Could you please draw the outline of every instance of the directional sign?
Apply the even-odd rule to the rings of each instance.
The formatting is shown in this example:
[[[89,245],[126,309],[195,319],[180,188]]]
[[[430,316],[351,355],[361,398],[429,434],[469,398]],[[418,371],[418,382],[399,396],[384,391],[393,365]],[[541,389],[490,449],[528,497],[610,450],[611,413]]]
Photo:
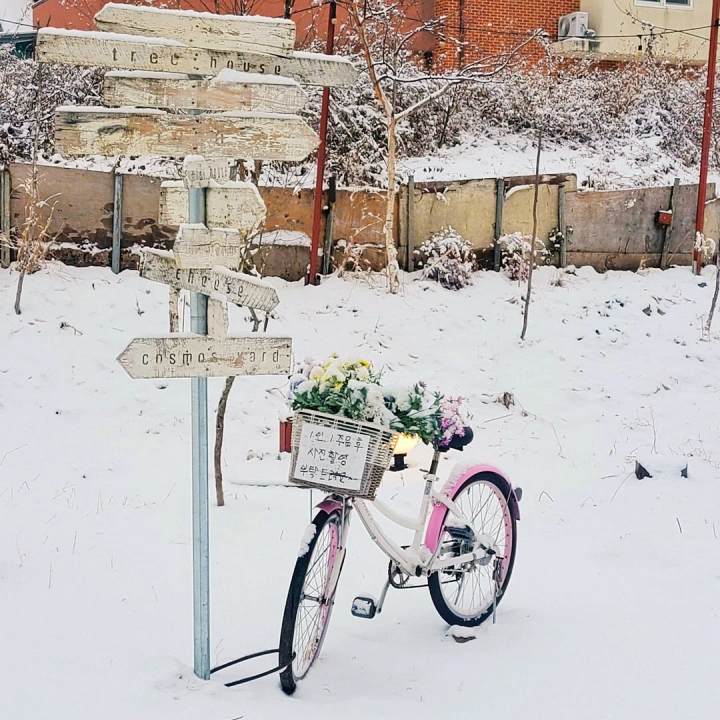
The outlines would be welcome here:
[[[103,100],[105,105],[122,107],[131,106],[176,109],[191,109],[225,111],[229,110],[292,113],[296,113],[304,107],[308,99],[306,94],[295,80],[268,74],[246,73],[225,69],[214,77],[204,78],[178,73],[131,71],[110,71],[105,74],[103,85]]]
[[[96,66],[120,69],[172,72],[207,76],[216,75],[225,68],[244,72],[275,76],[291,77],[303,84],[333,87],[351,85],[358,73],[348,58],[296,51],[288,58],[252,52],[217,51],[190,47],[175,40],[89,31],[42,28],[37,33],[36,56],[37,61],[84,66]]]
[[[210,181],[224,181],[229,180],[232,160],[228,158],[222,157],[214,159],[207,159],[198,155],[188,155],[184,157],[182,172],[184,185],[187,187],[203,188],[208,187]]]
[[[95,16],[95,23],[100,30],[126,34],[161,37],[175,39],[187,45],[216,50],[245,50],[286,56],[292,53],[295,40],[295,26],[292,21],[257,16],[219,15],[214,13],[144,7],[122,4],[108,3]]]
[[[181,224],[173,248],[173,253],[178,268],[207,268],[219,265],[224,267],[237,268],[241,262],[242,244],[242,238],[238,230],[222,228],[209,229],[203,224]]]
[[[160,337],[135,338],[118,357],[118,361],[132,378],[165,378],[220,377],[247,375],[285,375],[290,372],[292,357],[292,338],[253,334],[245,336],[215,338],[193,335],[174,334]]]
[[[174,157],[197,153],[210,158],[229,157],[295,161],[303,160],[318,144],[318,136],[299,116],[257,113],[230,113],[184,116],[169,114],[156,109],[107,108],[76,106],[58,107],[55,116],[55,150],[66,155],[131,155],[154,154]]]
[[[256,186],[252,183],[240,181],[227,181],[220,183],[210,181],[206,191],[205,212],[205,223],[207,227],[234,228],[246,236],[254,231],[265,221],[266,209]],[[182,181],[164,181],[161,185],[159,224],[175,226],[188,222],[188,192]]]
[[[146,250],[143,254],[143,260],[140,271],[140,276],[146,279],[166,284],[174,287],[204,294],[225,300],[234,304],[268,312],[278,305],[279,300],[275,289],[251,276],[229,270],[219,266],[213,268],[191,269],[178,268],[172,253],[166,251]]]

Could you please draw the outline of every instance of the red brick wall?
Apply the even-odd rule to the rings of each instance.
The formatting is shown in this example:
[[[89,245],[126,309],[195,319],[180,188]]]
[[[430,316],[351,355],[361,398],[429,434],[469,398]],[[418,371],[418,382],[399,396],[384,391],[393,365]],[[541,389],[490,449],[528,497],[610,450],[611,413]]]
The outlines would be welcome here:
[[[436,0],[436,15],[446,17],[445,34],[450,40],[439,43],[436,61],[439,67],[450,69],[477,59],[510,51],[522,41],[524,35],[538,28],[544,29],[552,40],[556,40],[558,17],[580,9],[580,0]],[[523,53],[526,57],[539,58],[542,50],[536,45],[524,49]],[[454,40],[461,43],[460,48]]]

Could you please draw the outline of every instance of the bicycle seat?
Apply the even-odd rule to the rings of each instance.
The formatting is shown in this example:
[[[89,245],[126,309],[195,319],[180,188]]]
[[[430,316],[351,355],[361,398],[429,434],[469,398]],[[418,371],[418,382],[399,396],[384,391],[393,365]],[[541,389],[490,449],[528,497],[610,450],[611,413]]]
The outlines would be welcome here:
[[[452,449],[463,451],[465,446],[469,445],[472,441],[474,437],[473,429],[468,426],[465,426],[463,435],[455,435],[449,443],[438,444],[437,449],[442,452],[445,452]]]

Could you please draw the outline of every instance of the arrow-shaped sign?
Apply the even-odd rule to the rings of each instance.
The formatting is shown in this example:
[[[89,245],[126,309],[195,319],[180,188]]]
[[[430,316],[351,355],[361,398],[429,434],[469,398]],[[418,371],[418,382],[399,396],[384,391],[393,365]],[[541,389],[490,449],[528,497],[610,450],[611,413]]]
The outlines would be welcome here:
[[[221,50],[244,50],[286,56],[292,53],[295,40],[295,24],[290,20],[256,16],[223,15],[207,12],[169,9],[113,3],[108,3],[95,16],[95,24],[101,30],[116,33],[169,38],[179,40],[184,44],[201,48]]]
[[[274,288],[248,275],[232,271],[222,267],[194,269],[179,269],[171,252],[147,249],[143,254],[143,260],[140,270],[140,276],[149,280],[163,283],[176,288],[188,290],[216,297],[240,306],[250,307],[265,312],[271,311],[279,302],[278,295]]]
[[[135,379],[152,378],[223,377],[245,375],[285,375],[290,373],[292,358],[292,338],[259,335],[233,336],[222,338],[175,334],[166,336],[139,338],[134,338],[117,359],[129,375]]]
[[[318,144],[317,134],[299,116],[267,113],[227,113],[184,116],[166,113],[155,109],[108,108],[77,106],[58,107],[55,116],[55,147],[58,152],[68,155],[131,155],[154,154],[174,157],[197,154],[209,158],[225,157],[295,161],[303,160]]]
[[[179,110],[186,109],[225,111],[229,110],[289,113],[296,113],[304,107],[308,99],[306,94],[297,82],[290,78],[252,73],[246,73],[225,69],[213,77],[201,77],[178,73],[133,71],[110,71],[105,74],[103,85],[103,100],[105,105],[121,107],[133,106]]]
[[[37,33],[36,59],[41,62],[135,70],[171,72],[208,76],[216,75],[224,69],[274,76],[292,77],[303,84],[333,87],[351,85],[357,77],[357,72],[348,58],[296,51],[288,58],[253,52],[220,51],[191,47],[171,39],[124,35],[103,32],[41,28]]]
[[[261,225],[266,216],[266,209],[255,184],[242,181],[225,181],[221,183],[211,180],[208,184],[205,202],[205,223],[207,227],[235,228],[245,235],[251,233]],[[183,181],[170,180],[162,182],[161,189],[159,215],[159,224],[175,226],[188,222],[188,192]]]
[[[181,224],[173,248],[173,254],[178,268],[208,268],[219,265],[225,267],[236,268],[240,265],[242,248],[242,239],[238,230],[217,228],[209,229],[204,224]]]

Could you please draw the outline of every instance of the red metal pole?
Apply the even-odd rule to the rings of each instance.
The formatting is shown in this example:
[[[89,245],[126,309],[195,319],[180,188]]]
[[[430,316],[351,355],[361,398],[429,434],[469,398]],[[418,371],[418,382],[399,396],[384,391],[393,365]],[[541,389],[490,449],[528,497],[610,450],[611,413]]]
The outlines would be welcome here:
[[[323,88],[319,134],[319,143],[317,159],[317,167],[315,188],[309,269],[305,284],[317,284],[318,276],[319,248],[320,238],[320,228],[322,217],[323,193],[324,176],[326,157],[326,142],[329,108],[330,88]],[[336,16],[336,0],[330,0],[329,7],[328,24],[326,46],[326,54],[330,55],[334,53],[335,20]],[[716,0],[719,4],[720,0]]]
[[[697,241],[704,232],[705,211],[710,150],[715,86],[718,43],[718,32],[720,21],[720,0],[713,0],[706,90],[702,146],[696,217],[696,240],[693,252],[693,270],[694,274],[700,274],[702,265],[702,251],[697,245]]]

